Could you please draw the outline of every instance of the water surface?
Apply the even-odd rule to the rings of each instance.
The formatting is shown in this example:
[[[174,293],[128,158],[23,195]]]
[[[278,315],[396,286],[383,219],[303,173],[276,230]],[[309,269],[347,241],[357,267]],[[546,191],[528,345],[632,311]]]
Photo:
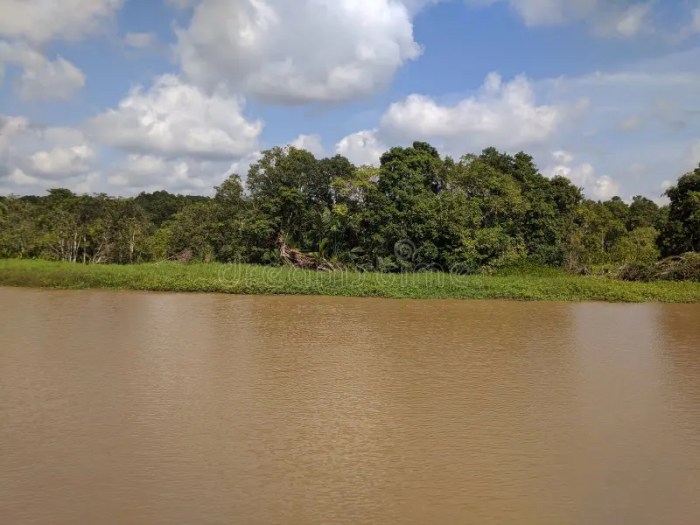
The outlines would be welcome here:
[[[304,524],[327,523],[621,524],[696,524],[700,514],[700,305],[637,305],[433,301],[155,294],[127,292],[0,289],[0,514],[2,523]]]

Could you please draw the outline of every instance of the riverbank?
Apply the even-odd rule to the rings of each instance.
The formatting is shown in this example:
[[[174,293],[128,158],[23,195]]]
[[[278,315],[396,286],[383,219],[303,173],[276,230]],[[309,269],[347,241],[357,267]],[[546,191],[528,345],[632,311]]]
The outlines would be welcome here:
[[[574,276],[555,269],[543,269],[525,274],[483,275],[453,275],[438,273],[392,274],[346,272],[321,273],[284,268],[261,267],[249,265],[153,263],[134,265],[89,265],[22,260],[0,260],[0,285],[7,286],[77,289],[95,288],[152,291],[195,292],[267,295],[314,295],[430,299],[502,299],[521,300],[700,303],[700,283],[684,282],[658,282],[648,283],[626,282],[597,277]]]

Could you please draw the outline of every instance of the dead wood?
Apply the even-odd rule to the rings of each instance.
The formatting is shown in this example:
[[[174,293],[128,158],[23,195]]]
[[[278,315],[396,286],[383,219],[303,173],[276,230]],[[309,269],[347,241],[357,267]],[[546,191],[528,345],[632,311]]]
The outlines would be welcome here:
[[[279,248],[281,260],[287,265],[295,268],[328,272],[334,271],[342,269],[340,265],[332,263],[319,256],[301,252],[300,250],[293,248],[287,245],[283,234],[280,234],[277,240]]]

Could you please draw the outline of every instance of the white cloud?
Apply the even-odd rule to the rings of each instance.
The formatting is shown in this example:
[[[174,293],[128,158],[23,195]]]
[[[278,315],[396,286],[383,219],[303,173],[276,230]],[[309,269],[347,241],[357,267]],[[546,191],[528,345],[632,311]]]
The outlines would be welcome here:
[[[31,157],[31,161],[34,172],[46,176],[57,176],[62,177],[79,174],[89,171],[95,155],[93,150],[86,144],[65,148],[57,147],[47,151],[41,151],[34,153]]]
[[[318,158],[322,158],[326,156],[325,148],[322,145],[320,136],[315,134],[313,135],[308,135],[302,134],[289,144],[296,148],[305,150],[311,153]]]
[[[478,95],[464,99],[453,105],[442,105],[425,95],[411,95],[402,101],[392,104],[382,118],[381,125],[382,131],[392,136],[410,140],[419,139],[443,139],[450,143],[459,143],[460,147],[479,148],[494,145],[507,148],[516,148],[545,142],[550,139],[567,117],[574,114],[574,107],[563,105],[538,105],[533,87],[529,80],[522,75],[505,84],[497,73],[490,73]]]
[[[569,165],[573,162],[574,158],[572,154],[566,151],[562,150],[552,152],[552,157],[556,162],[560,164]]]
[[[220,162],[198,161],[193,159],[183,160],[173,160],[151,155],[129,155],[107,179],[112,191],[121,195],[137,193],[141,191],[156,191],[165,188],[171,191],[181,193],[208,194],[212,193],[213,187],[221,182],[230,172],[229,164]]]
[[[35,177],[29,176],[25,172],[18,168],[14,168],[7,178],[10,183],[17,186],[34,186],[40,184],[40,180]]]
[[[594,167],[590,163],[574,164],[574,157],[571,153],[564,151],[557,151],[552,153],[551,157],[555,164],[545,169],[544,173],[550,177],[559,176],[565,177],[572,181],[575,185],[582,188],[587,197],[597,200],[608,200],[614,196],[619,195],[621,184],[608,175],[596,176]]]
[[[243,180],[246,177],[251,165],[259,161],[262,157],[262,151],[254,151],[231,164],[226,171],[225,177],[232,174],[238,174]],[[217,183],[223,182],[224,178],[221,178]]]
[[[16,65],[22,68],[22,72],[18,80],[18,88],[20,96],[25,100],[40,99],[68,99],[85,86],[85,76],[82,71],[70,62],[59,56],[53,62],[42,54],[25,43],[0,41],[0,69],[7,65]]]
[[[148,91],[136,86],[119,104],[117,108],[106,111],[91,120],[88,127],[99,141],[131,153],[145,155],[156,155],[172,158],[192,157],[201,159],[220,160],[233,159],[244,155],[257,148],[257,142],[262,130],[262,123],[258,121],[248,121],[242,113],[244,102],[240,97],[232,96],[222,91],[209,95],[171,75],[164,75],[157,79]]]
[[[352,162],[357,165],[378,165],[381,156],[387,149],[378,138],[377,134],[377,130],[365,130],[354,133],[343,138],[336,145],[336,153],[345,156]]]
[[[406,5],[396,0],[239,0],[201,0],[196,6],[189,28],[177,30],[179,59],[183,72],[195,82],[210,89],[222,83],[242,92],[269,102],[289,104],[309,102],[340,101],[359,98],[374,93],[388,85],[396,72],[405,62],[417,58],[421,51],[414,39],[411,15]],[[426,3],[413,1],[412,8]]]
[[[127,46],[138,49],[142,49],[147,48],[152,46],[156,43],[157,39],[156,35],[154,33],[146,32],[129,32],[124,37],[124,41]]]
[[[602,35],[614,36],[624,38],[632,38],[644,33],[648,33],[653,32],[654,28],[652,23],[653,5],[651,2],[646,2],[632,5],[622,11],[615,13],[611,13],[597,21],[595,30]]]
[[[108,179],[109,183],[118,186],[137,188],[144,188],[156,183],[176,172],[188,172],[187,163],[180,161],[169,162],[165,159],[150,155],[129,155],[125,162],[120,166],[116,173],[112,174]]]
[[[17,137],[26,133],[30,127],[29,120],[24,117],[17,117],[0,115],[0,158],[3,158],[10,153],[13,144]]]
[[[106,21],[121,7],[123,0],[1,0],[0,5],[0,34],[26,39],[33,42],[45,42],[54,38],[71,39],[78,39],[97,30]]]
[[[596,35],[629,38],[654,31],[653,20],[654,0],[645,1],[635,0],[619,0],[614,2],[607,0],[507,0],[512,9],[519,14],[527,26],[549,26],[580,22],[586,22]],[[469,3],[479,5],[489,5],[506,0],[465,0]]]
[[[20,96],[25,100],[38,99],[68,99],[85,86],[85,75],[76,66],[59,56],[54,62],[44,59],[30,66],[25,67],[20,80]]]
[[[521,15],[527,25],[531,26],[560,24],[569,21],[581,19],[591,15],[599,6],[599,0],[509,0],[510,5]]]
[[[34,124],[26,118],[0,115],[0,186],[5,191],[14,191],[39,193],[44,189],[57,186],[73,187],[83,182],[90,171],[94,170],[95,155],[94,151],[80,130],[60,127],[46,127]]]

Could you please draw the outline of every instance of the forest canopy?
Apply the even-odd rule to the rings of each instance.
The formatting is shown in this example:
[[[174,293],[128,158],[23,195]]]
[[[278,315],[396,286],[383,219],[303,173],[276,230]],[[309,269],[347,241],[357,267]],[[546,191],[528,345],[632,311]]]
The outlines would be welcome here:
[[[580,272],[607,265],[652,265],[661,258],[700,251],[700,167],[684,175],[666,192],[670,204],[660,207],[649,197],[635,196],[629,204],[618,197],[602,202],[589,200],[567,178],[543,176],[527,153],[509,155],[492,148],[456,160],[441,156],[433,146],[417,141],[410,147],[394,147],[381,157],[380,167],[355,166],[342,156],[320,159],[306,151],[290,147],[269,149],[250,168],[244,183],[236,173],[217,186],[213,197],[182,196],[160,191],[127,198],[104,195],[77,195],[66,189],[53,189],[43,196],[0,196],[0,258],[38,258],[79,263],[131,263],[175,259],[186,253],[189,260],[280,265],[280,243],[349,269],[387,272],[429,270],[474,272],[527,263],[559,267]]]

